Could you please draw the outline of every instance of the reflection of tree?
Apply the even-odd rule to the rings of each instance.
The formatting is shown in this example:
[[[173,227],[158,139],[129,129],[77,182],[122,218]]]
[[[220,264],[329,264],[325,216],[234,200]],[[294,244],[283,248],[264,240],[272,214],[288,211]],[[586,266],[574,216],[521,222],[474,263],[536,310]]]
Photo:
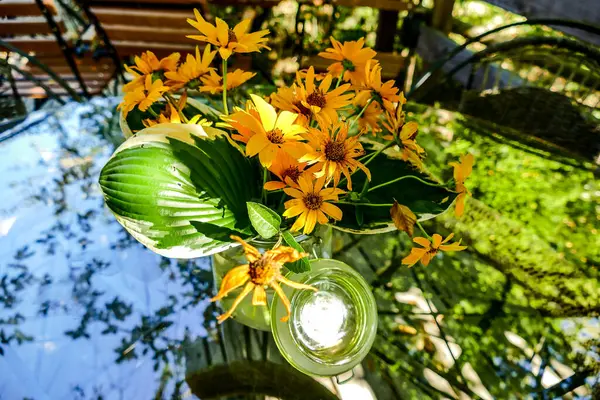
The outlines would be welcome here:
[[[496,398],[525,396],[554,398],[577,387],[598,373],[598,364],[588,356],[599,351],[597,341],[579,339],[573,332],[590,329],[588,317],[598,312],[598,283],[593,267],[600,253],[591,234],[596,207],[582,196],[594,190],[586,172],[568,171],[547,160],[531,157],[528,169],[512,173],[521,153],[476,137],[472,131],[468,139],[448,144],[448,154],[462,154],[467,148],[478,155],[471,188],[480,201],[469,201],[466,217],[457,221],[449,214],[432,229],[453,230],[469,242],[472,252],[439,255],[429,267],[416,266],[410,271],[399,263],[410,247],[406,235],[394,233],[375,237],[341,237],[339,258],[358,269],[374,286],[379,308],[379,336],[365,366],[380,399],[453,397],[461,391],[474,398],[485,397],[483,388]],[[51,207],[51,224],[33,232],[27,243],[19,243],[0,278],[0,349],[39,340],[26,322],[63,315],[75,318],[62,335],[77,344],[97,340],[111,344],[102,350],[112,355],[111,362],[121,367],[148,361],[154,372],[150,380],[157,398],[179,398],[188,389],[184,378],[208,367],[245,359],[259,360],[278,359],[278,352],[269,336],[229,322],[217,329],[215,323],[216,307],[207,301],[212,293],[212,273],[201,260],[179,261],[156,257],[147,268],[156,267],[162,273],[160,282],[172,288],[162,301],[142,310],[124,292],[110,293],[98,282],[116,272],[112,255],[148,253],[107,214],[96,185],[98,171],[109,152],[104,138],[112,135],[105,108],[90,107],[75,135],[62,120],[51,119],[37,128],[57,133],[59,147],[57,159],[45,162],[51,171],[47,182],[19,182],[21,186],[32,185],[37,189],[27,202]],[[42,298],[30,314],[19,309],[38,293],[62,286],[67,296]],[[99,398],[108,388],[82,384],[73,388],[73,399]],[[64,255],[64,276],[55,271],[36,270],[47,258]],[[450,161],[446,153],[434,153],[438,144],[427,149],[440,167]],[[569,173],[570,186],[558,178],[558,196],[552,197],[553,176]],[[557,375],[559,383],[546,389],[541,383],[544,373]],[[462,127],[432,119],[422,125],[443,125],[463,133]],[[543,174],[523,184],[518,180],[521,173]],[[487,180],[488,171],[494,163],[505,169]],[[192,315],[202,316],[194,327],[185,320]],[[105,246],[97,246],[103,234],[109,238]],[[570,377],[559,369],[569,367],[574,373]],[[434,138],[423,133],[423,143]],[[443,170],[434,164],[433,173]]]
[[[455,397],[461,391],[472,397],[485,397],[485,390],[494,397],[507,398],[544,393],[541,397],[548,398],[564,394],[584,384],[593,385],[590,377],[597,375],[598,361],[589,357],[598,350],[582,342],[579,331],[598,332],[591,317],[597,316],[600,309],[600,286],[594,266],[600,253],[595,233],[597,206],[593,200],[597,190],[592,174],[523,150],[522,144],[513,147],[495,133],[478,130],[471,124],[468,129],[459,116],[413,106],[421,127],[420,141],[427,149],[432,173],[442,175],[447,169],[447,163],[468,151],[476,156],[475,168],[468,184],[477,200],[469,200],[465,217],[457,219],[449,212],[425,226],[428,230],[443,233],[454,232],[470,246],[470,252],[439,255],[429,267],[415,266],[411,272],[400,265],[401,258],[408,253],[410,245],[403,235],[394,234],[365,239],[346,247],[346,254],[340,254],[343,260],[360,268],[363,275],[372,281],[377,293],[380,310],[380,334],[367,365],[379,366],[372,380],[386,379],[397,397],[416,398],[446,396]],[[444,151],[440,152],[439,140],[447,141]],[[449,140],[454,134],[462,140]]]
[[[528,301],[537,295],[476,254],[462,253],[440,255],[426,268],[417,265],[411,270],[397,267],[401,257],[408,251],[409,241],[401,238],[405,235],[393,233],[374,238],[365,237],[344,255],[339,255],[341,259],[358,267],[362,274],[375,282],[380,318],[378,338],[365,365],[371,373],[372,388],[377,388],[377,379],[384,379],[396,394],[393,398],[437,398],[441,395],[453,397],[461,391],[476,399],[484,396],[483,388],[494,397],[501,398],[535,393],[543,389],[540,383],[545,370],[568,383],[569,376],[562,371],[563,366],[569,366],[580,379],[571,383],[570,390],[580,386],[585,378],[593,377],[599,365],[590,359],[593,348],[583,351],[577,333],[582,329],[590,329],[589,320],[582,319],[572,320],[578,326],[568,330],[564,329],[565,318],[549,314],[545,309],[532,306]],[[377,283],[385,276],[387,284]]]

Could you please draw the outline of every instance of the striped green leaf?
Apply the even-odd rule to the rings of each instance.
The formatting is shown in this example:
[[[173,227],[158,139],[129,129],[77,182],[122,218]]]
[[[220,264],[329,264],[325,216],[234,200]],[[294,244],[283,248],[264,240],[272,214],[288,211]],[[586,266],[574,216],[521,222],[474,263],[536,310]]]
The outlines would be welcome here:
[[[257,180],[256,168],[229,139],[223,131],[194,125],[172,124],[161,124],[141,131],[120,146],[102,170],[99,180],[107,206],[133,237],[152,250],[164,256],[178,258],[195,258],[215,253],[232,246],[229,234],[244,236],[252,235],[246,205],[247,201],[257,196],[260,185]]]

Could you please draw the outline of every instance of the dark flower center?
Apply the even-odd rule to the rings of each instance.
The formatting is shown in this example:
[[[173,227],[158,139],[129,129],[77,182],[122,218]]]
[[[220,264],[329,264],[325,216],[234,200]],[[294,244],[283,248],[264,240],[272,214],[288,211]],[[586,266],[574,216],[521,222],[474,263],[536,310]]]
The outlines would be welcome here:
[[[298,101],[292,104],[298,109],[299,113],[307,118],[311,118],[312,114],[312,111],[307,107],[303,105],[300,101]]]
[[[282,144],[284,143],[284,139],[283,134],[280,129],[277,129],[277,128],[267,132],[267,138],[271,143],[276,144]]]
[[[269,260],[263,256],[256,261],[249,264],[249,275],[253,283],[258,284],[266,284],[272,274],[272,268]]]
[[[307,103],[313,106],[317,106],[321,108],[323,108],[326,104],[326,99],[322,92],[318,90],[308,95],[307,99]]]
[[[229,29],[228,32],[228,43],[237,42],[238,42],[238,39],[235,33],[232,29]]]
[[[292,166],[283,171],[282,175],[281,176],[283,181],[285,181],[288,176],[294,183],[298,183],[298,180],[302,172],[300,171],[299,170],[297,166]]]
[[[352,61],[345,59],[343,60],[342,61],[342,65],[346,71],[347,70],[353,72],[355,71],[355,67]]]
[[[331,141],[326,144],[324,152],[327,159],[328,160],[336,162],[342,161],[346,158],[346,153],[344,143],[342,142]]]
[[[307,194],[303,199],[303,201],[306,207],[310,210],[319,210],[323,202],[323,201],[322,197],[316,194],[312,193],[311,194]]]

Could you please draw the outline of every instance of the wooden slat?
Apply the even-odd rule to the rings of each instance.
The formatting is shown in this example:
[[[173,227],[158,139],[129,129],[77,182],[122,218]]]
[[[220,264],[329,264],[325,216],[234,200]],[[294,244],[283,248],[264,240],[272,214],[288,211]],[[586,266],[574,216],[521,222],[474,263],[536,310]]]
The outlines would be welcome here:
[[[56,55],[63,54],[58,44],[54,38],[50,39],[40,38],[42,39],[33,39],[27,38],[23,39],[19,38],[20,39],[7,39],[4,41],[18,48],[23,51],[33,53],[37,55],[41,54],[52,55]],[[2,46],[0,43],[0,50],[4,48]]]
[[[112,41],[113,46],[115,47],[120,57],[125,57],[133,55],[138,55],[147,50],[149,50],[155,53],[157,57],[164,57],[174,52],[179,52],[183,54],[188,53],[193,53],[195,50],[195,45],[191,44],[182,44],[178,45],[172,44],[149,42],[118,41],[117,41]]]
[[[283,0],[207,0],[205,1],[211,5],[218,6],[231,6],[229,5],[238,6],[250,6],[255,7],[270,8],[274,7],[279,4]]]
[[[22,97],[41,98],[46,98],[47,96],[44,90],[40,87],[36,87],[32,88],[26,88],[17,90]],[[101,94],[103,89],[102,87],[88,89],[88,93],[91,95],[97,95]],[[66,90],[62,89],[57,89],[52,91],[57,95],[62,96],[69,96],[69,94]],[[12,90],[7,90],[7,91],[0,93],[0,96],[9,97],[13,96]],[[83,92],[79,89],[75,91],[79,94]]]
[[[353,7],[369,7],[382,10],[403,11],[410,10],[416,6],[415,1],[413,0],[331,0],[332,4],[340,6]]]
[[[2,0],[0,3],[0,17],[7,17],[30,16],[40,16],[42,15],[40,10],[35,2],[31,0]],[[51,0],[45,0],[44,3],[53,15],[56,15],[56,8]]]
[[[396,53],[385,53],[381,52],[377,54],[376,58],[380,63],[382,67],[382,77],[388,79],[396,78],[405,67],[406,63],[406,58]],[[302,64],[304,69],[312,65],[317,71],[325,72],[327,68],[333,61],[316,56],[312,56],[304,59]]]
[[[90,80],[84,80],[87,87],[93,88],[104,87],[106,84],[107,80],[92,79]],[[31,81],[17,81],[16,85],[19,90],[22,88],[25,89],[31,88],[38,87],[36,83]],[[45,84],[52,89],[61,88],[61,87],[58,83],[51,81],[44,81]],[[76,81],[72,81],[69,85],[75,89],[77,89],[80,87]],[[7,89],[5,88],[11,86],[6,84],[2,88]]]
[[[188,29],[192,27],[186,21],[187,18],[194,18],[193,10],[185,11],[180,11],[153,9],[152,10],[125,8],[91,7],[92,11],[103,25],[126,25],[142,27],[163,27]]]
[[[112,76],[112,72],[85,72],[80,74],[84,81],[104,81],[109,80]],[[71,73],[58,73],[57,75],[61,78],[66,81],[76,81],[76,77]],[[42,81],[53,81],[53,78],[48,75],[38,74],[33,75],[38,79]],[[20,74],[15,73],[14,75],[15,81],[27,81],[28,79],[19,75]]]
[[[4,20],[0,21],[0,37],[14,36],[19,35],[52,34],[51,30],[48,24],[45,20],[33,21],[17,19],[12,20]],[[64,33],[64,23],[61,21],[56,21],[60,28]]]
[[[80,73],[100,73],[112,75],[116,67],[112,64],[106,64],[102,63],[94,64],[80,63],[82,64],[78,64],[78,69]],[[52,69],[53,73],[54,72],[58,74],[72,74],[72,70],[65,61],[61,64],[51,65],[46,64]],[[38,68],[31,64],[29,64],[23,69],[29,72],[35,76],[41,76],[46,75],[46,72]]]
[[[186,37],[186,35],[195,35],[199,32],[191,27],[187,29],[165,27],[161,28],[157,27],[150,27],[127,25],[107,25],[106,23],[103,27],[111,41],[146,41],[158,43],[166,43],[183,44],[200,45],[201,42]]]
[[[143,5],[170,4],[185,5],[189,5],[191,8],[196,7],[200,7],[205,4],[206,4],[206,0],[133,0],[128,3],[133,3]],[[89,0],[90,5],[97,4],[114,4],[123,3],[123,0]]]

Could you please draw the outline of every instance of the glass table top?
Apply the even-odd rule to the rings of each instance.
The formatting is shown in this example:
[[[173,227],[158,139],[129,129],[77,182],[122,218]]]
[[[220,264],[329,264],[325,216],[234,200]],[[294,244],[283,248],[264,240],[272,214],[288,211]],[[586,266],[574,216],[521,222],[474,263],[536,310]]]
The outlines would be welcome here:
[[[35,112],[23,123],[0,136],[0,187],[3,195],[0,210],[0,399],[162,399],[195,398],[188,378],[210,366],[251,359],[265,372],[264,360],[284,363],[268,333],[258,332],[229,321],[218,329],[215,318],[221,311],[208,300],[213,294],[211,259],[173,260],[152,253],[127,234],[105,206],[97,181],[99,172],[121,137],[113,112],[119,99],[95,99],[83,104],[71,103],[57,110]],[[379,308],[380,330],[374,347],[362,368],[371,388],[361,391],[337,384],[330,387],[342,399],[457,398],[544,398],[541,393],[561,393],[559,383],[571,390],[573,398],[591,398],[598,377],[588,359],[580,361],[598,348],[598,319],[576,309],[563,318],[534,304],[519,304],[519,298],[528,295],[518,274],[515,281],[505,280],[504,275],[470,254],[444,255],[425,270],[392,269],[387,261],[397,259],[398,234],[367,238],[337,237],[338,258],[357,268],[374,287]],[[575,345],[568,341],[574,330],[584,336]],[[465,270],[477,275],[472,281],[460,275]],[[592,276],[587,289],[599,283]],[[236,387],[232,380],[221,384]],[[581,343],[591,343],[590,347],[582,348]]]

